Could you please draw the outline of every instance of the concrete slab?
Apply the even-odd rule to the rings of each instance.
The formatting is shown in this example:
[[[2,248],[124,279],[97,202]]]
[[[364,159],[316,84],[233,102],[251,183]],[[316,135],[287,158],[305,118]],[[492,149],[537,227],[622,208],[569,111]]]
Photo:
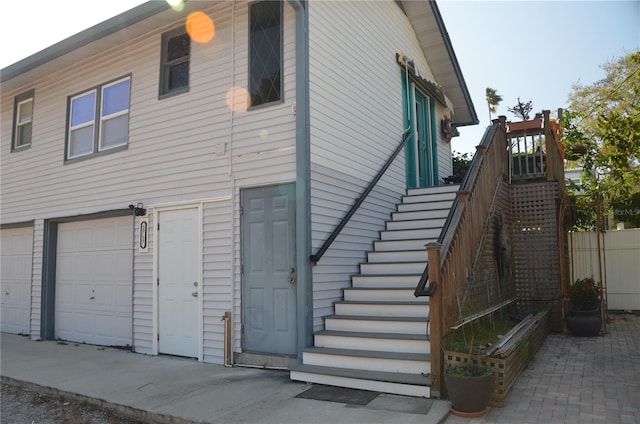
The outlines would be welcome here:
[[[1,340],[0,370],[3,380],[18,384],[25,384],[55,393],[86,400],[103,407],[109,407],[134,418],[156,423],[323,423],[404,423],[437,424],[444,420],[448,412],[448,402],[399,396],[391,398],[381,394],[369,404],[361,406],[344,403],[295,398],[312,386],[304,383],[291,381],[288,372],[248,368],[229,368],[181,358],[137,354],[124,350],[72,343],[61,343],[54,341],[33,341],[26,337],[2,333]],[[432,403],[430,408],[414,406],[420,401]]]

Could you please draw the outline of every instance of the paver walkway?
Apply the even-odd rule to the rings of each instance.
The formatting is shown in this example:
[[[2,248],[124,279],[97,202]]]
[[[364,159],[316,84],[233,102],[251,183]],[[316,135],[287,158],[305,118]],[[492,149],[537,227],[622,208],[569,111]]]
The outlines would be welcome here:
[[[600,423],[640,424],[640,316],[628,314],[611,314],[605,335],[591,338],[573,337],[567,334],[549,334],[535,359],[520,376],[509,394],[504,408],[491,408],[489,412],[480,418],[468,419],[450,415],[444,423],[452,424],[526,423],[531,424],[566,423],[573,424]]]

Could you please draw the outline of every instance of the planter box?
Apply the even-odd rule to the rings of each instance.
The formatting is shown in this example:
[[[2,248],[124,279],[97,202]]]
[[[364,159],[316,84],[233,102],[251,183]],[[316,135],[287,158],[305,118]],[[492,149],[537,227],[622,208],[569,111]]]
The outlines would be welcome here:
[[[509,391],[522,371],[535,356],[545,339],[548,332],[547,325],[548,312],[544,311],[534,316],[531,325],[523,327],[521,331],[515,334],[510,342],[492,356],[483,357],[474,355],[470,358],[468,354],[450,351],[444,351],[445,367],[459,366],[471,360],[475,363],[492,367],[494,371],[493,385],[489,405],[495,407],[503,407]]]

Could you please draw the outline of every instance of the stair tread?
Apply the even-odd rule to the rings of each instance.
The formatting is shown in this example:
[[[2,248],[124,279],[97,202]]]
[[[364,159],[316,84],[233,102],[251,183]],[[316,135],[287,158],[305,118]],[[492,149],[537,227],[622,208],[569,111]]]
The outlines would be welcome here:
[[[380,301],[367,301],[357,300],[347,301],[343,300],[341,301],[337,301],[333,304],[346,304],[369,305],[405,305],[409,306],[418,305],[429,305],[429,301],[427,300],[422,301],[418,300],[408,301],[396,301],[392,300]]]
[[[361,350],[351,349],[343,349],[320,347],[310,347],[304,349],[303,352],[315,353],[333,355],[374,358],[387,359],[409,360],[418,361],[423,361],[427,362],[430,361],[430,354],[426,353],[412,353],[380,351]]]
[[[334,315],[324,316],[325,319],[336,319],[359,320],[367,320],[390,321],[394,321],[399,322],[403,321],[418,322],[428,322],[427,317],[408,317],[386,316],[377,316],[369,315],[371,316],[357,315],[339,315]]]
[[[415,374],[397,373],[377,371],[350,369],[301,364],[291,368],[290,371],[319,374],[331,375],[348,378],[352,378],[364,380],[381,381],[392,383],[406,384],[420,386],[431,386],[431,378],[427,376]]]
[[[346,291],[351,291],[349,290],[358,291],[381,291],[379,292],[388,291],[411,291],[413,294],[413,289],[411,288],[399,287],[370,287],[372,288],[364,287],[348,287],[343,289]]]
[[[422,275],[423,274],[400,274],[394,273],[396,274],[355,274],[351,276],[360,277],[381,277],[379,276],[390,277],[401,278],[414,277],[419,279]],[[391,288],[393,287],[388,287]]]
[[[316,335],[321,335],[347,337],[373,338],[378,339],[395,339],[402,340],[400,339],[411,340],[422,340],[426,341],[426,334],[412,334],[390,333],[382,333],[360,332],[343,331],[331,330],[321,330],[313,334]]]
[[[408,253],[406,254],[414,253],[418,253],[425,254],[425,262],[426,260],[426,248],[424,249],[413,249],[401,250],[393,251],[392,253],[396,254],[397,253]],[[392,252],[384,251],[377,251],[373,250],[375,251],[370,251],[367,253],[376,253],[383,254],[390,253]],[[412,261],[410,262],[414,262],[416,261]]]

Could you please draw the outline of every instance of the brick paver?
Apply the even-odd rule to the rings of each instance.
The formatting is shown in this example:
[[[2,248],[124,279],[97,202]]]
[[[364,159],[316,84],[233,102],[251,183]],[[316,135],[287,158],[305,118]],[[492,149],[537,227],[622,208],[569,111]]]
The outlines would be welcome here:
[[[550,334],[534,359],[519,377],[509,394],[504,408],[491,408],[489,412],[480,418],[466,419],[450,415],[444,423],[449,424],[509,424],[516,423],[537,424],[560,423],[576,424],[593,423],[618,423],[625,424],[640,423],[640,316],[629,314],[609,315],[610,321],[607,325],[606,334],[596,337],[574,337],[567,334]]]

